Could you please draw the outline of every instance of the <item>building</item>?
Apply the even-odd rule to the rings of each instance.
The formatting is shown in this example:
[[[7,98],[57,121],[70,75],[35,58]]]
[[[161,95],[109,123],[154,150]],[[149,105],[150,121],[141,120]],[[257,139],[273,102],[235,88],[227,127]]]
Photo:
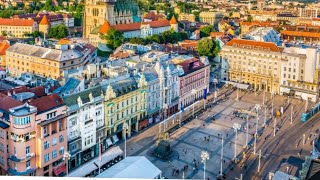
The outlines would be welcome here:
[[[105,95],[104,97],[105,119],[104,117],[106,128],[106,137],[111,138],[115,143],[118,139],[123,139],[125,136],[130,137],[133,132],[138,132],[140,127],[145,125],[148,121],[147,114],[146,86],[146,82],[141,79],[138,81],[133,77],[126,77],[121,80],[111,82],[106,85],[102,85],[102,88]],[[127,125],[127,130],[124,129],[125,125]]]
[[[273,43],[267,42],[261,42],[249,40],[237,39],[232,39],[223,46],[220,54],[221,62],[221,80],[226,81],[238,82],[244,84],[250,85],[252,89],[259,90],[265,90],[268,92],[275,92],[279,93],[279,88],[281,57],[281,49]]]
[[[312,23],[311,21],[312,26],[320,26],[320,18],[312,18]]]
[[[184,108],[192,104],[196,101],[202,99],[203,99],[205,89],[209,91],[210,69],[209,61],[203,62],[199,59],[192,57],[189,59],[182,61],[176,63],[177,69],[180,71],[179,76],[179,92],[180,100],[179,109],[181,109],[181,104]]]
[[[145,22],[152,21],[156,21],[162,19],[166,19],[166,16],[164,14],[160,14],[159,12],[159,14],[153,11],[148,12],[144,17],[143,20]]]
[[[305,7],[307,8],[301,8],[297,9],[299,10],[299,16],[302,17],[313,18],[317,18],[319,14],[319,10],[314,8],[309,8]]]
[[[6,56],[4,55],[6,55],[6,51],[10,46],[10,45],[7,41],[3,41],[1,42],[0,40],[0,67],[6,67],[6,59],[5,61]]]
[[[124,38],[130,38],[137,37],[144,38],[148,36],[151,36],[155,34],[160,34],[165,31],[167,31],[171,29],[175,30],[177,33],[178,29],[178,23],[175,18],[174,15],[170,21],[166,20],[168,19],[163,19],[155,21],[151,21],[136,23],[123,24],[119,24],[111,26],[107,20],[103,25],[102,25],[92,30],[91,34],[89,36],[89,42],[95,46],[100,48],[101,44],[105,44],[103,39],[102,41],[99,34],[105,34],[112,28],[117,30],[123,33]]]
[[[32,19],[38,23],[39,25],[45,15],[47,19],[50,26],[53,27],[62,24],[69,28],[74,27],[74,17],[68,14],[61,14],[45,13],[41,13],[35,14],[29,13],[31,14],[26,14],[14,15],[13,18],[26,19]]]
[[[211,25],[216,25],[220,22],[223,17],[223,13],[217,12],[200,12],[199,16],[200,20],[200,22],[207,23],[209,23]]]
[[[267,42],[272,42],[276,44],[277,46],[281,46],[282,42],[280,38],[280,36],[278,32],[276,31],[271,27],[258,27],[254,29],[243,35],[244,40],[245,39],[258,41]]]
[[[276,21],[277,17],[277,11],[263,10],[251,10],[247,12],[253,17],[254,22],[255,21]]]
[[[63,160],[64,153],[67,149],[67,140],[66,107],[64,104],[62,99],[56,94],[46,95],[33,99],[36,93],[26,92],[17,93],[13,92],[14,93],[8,92],[8,95],[0,94],[0,110],[1,114],[0,119],[0,169],[2,175],[7,174],[13,176],[60,176],[66,173],[65,164]]]
[[[183,13],[179,14],[179,21],[184,21],[195,22],[195,15],[194,14],[190,14]]]
[[[89,35],[93,29],[103,24],[107,21],[112,25],[121,24],[127,24],[132,23],[141,22],[140,16],[140,12],[139,8],[137,4],[134,0],[119,0],[115,1],[113,0],[108,1],[102,0],[94,0],[90,1],[85,1],[84,24],[84,37],[89,39]]]
[[[292,13],[279,13],[278,15],[277,13],[277,17],[276,20],[280,22],[284,22],[295,25],[296,23],[297,25],[299,21],[299,17],[296,15]]]
[[[282,30],[281,33],[281,38],[285,41],[295,41],[312,42],[319,42],[320,40],[320,32],[310,32],[301,30],[297,31],[293,30]]]
[[[4,18],[0,18],[0,32],[6,33],[5,34],[9,37],[18,38],[25,38],[27,34],[34,33],[32,32],[38,31],[39,27],[38,28],[38,23],[31,19],[16,19]]]
[[[81,67],[95,56],[91,56],[92,54],[96,54],[96,49],[87,44],[57,44],[55,49],[47,48],[39,46],[35,46],[27,44],[17,43],[10,47],[6,51],[6,65],[9,72],[14,75],[21,75],[21,73],[28,72],[39,75],[56,79],[63,76],[63,73],[65,70],[74,69]]]
[[[241,35],[245,34],[256,27],[271,27],[276,26],[280,23],[276,21],[272,22],[266,22],[254,21],[252,22],[240,22]]]
[[[68,145],[68,149],[71,155],[71,159],[69,161],[69,170],[71,171],[74,169],[96,157],[99,155],[99,140],[103,145],[102,151],[104,152],[108,146],[102,137],[104,137],[105,124],[104,119],[104,96],[100,86],[87,89],[80,92],[65,96],[62,97],[67,107],[67,113]]]
[[[39,32],[41,32],[46,36],[48,36],[50,27],[52,27],[46,15],[44,16],[43,17],[39,24]]]
[[[288,47],[283,50],[281,63],[280,88],[280,94],[284,95],[288,95],[301,98],[307,100],[314,102],[318,101],[319,95],[319,61],[320,55],[319,51],[315,48]]]

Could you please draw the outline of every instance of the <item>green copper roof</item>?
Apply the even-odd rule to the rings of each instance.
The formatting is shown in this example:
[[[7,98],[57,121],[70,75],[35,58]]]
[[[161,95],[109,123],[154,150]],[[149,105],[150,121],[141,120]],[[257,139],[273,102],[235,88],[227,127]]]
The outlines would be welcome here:
[[[118,12],[125,11],[130,12],[128,11],[132,12],[133,17],[134,16],[138,15],[139,11],[139,8],[137,3],[136,0],[117,0],[114,7],[114,10]]]
[[[100,29],[102,25],[100,25],[98,26],[91,31],[90,34],[98,34]]]

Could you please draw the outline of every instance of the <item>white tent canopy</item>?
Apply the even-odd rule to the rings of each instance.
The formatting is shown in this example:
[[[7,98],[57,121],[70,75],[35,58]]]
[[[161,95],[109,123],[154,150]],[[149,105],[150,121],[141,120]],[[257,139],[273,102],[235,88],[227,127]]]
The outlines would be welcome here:
[[[249,85],[240,83],[238,83],[230,81],[226,81],[226,84],[234,85],[233,86],[238,88],[241,89],[247,90],[249,87]]]
[[[68,174],[68,177],[84,177],[88,174],[97,169],[99,168],[96,166],[100,164],[101,166],[112,160],[123,153],[119,146],[118,146],[110,148],[106,153],[102,154],[102,160],[100,163],[100,158],[98,157],[95,158],[85,164],[77,169]]]
[[[94,178],[124,178],[145,179],[156,179],[160,178],[161,174],[161,170],[160,170],[151,162],[145,157],[143,156],[131,156],[124,159],[111,167]]]

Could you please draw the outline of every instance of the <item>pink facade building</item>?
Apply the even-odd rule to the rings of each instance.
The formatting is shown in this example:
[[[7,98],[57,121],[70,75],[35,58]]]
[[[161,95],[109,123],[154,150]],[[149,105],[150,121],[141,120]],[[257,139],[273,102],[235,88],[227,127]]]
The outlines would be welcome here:
[[[60,176],[64,174],[66,170],[65,162],[63,160],[64,152],[67,151],[67,135],[66,112],[66,107],[62,99],[57,94],[46,95],[39,97],[36,96],[37,92],[21,92],[12,94],[9,92],[6,94],[0,94],[0,175],[39,176]]]
[[[209,89],[210,67],[210,66],[207,59],[200,60],[196,58],[191,58],[193,59],[186,60],[178,64],[177,63],[178,69],[183,69],[183,75],[182,72],[179,76],[180,84],[180,101],[179,106],[181,106],[181,104],[185,107],[190,105],[194,102],[204,97],[204,89]]]

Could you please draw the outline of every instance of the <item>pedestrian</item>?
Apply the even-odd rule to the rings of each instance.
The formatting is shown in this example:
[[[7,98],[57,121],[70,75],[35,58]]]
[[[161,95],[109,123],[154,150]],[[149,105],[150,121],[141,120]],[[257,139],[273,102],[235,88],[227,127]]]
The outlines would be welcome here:
[[[179,153],[177,159],[179,160]]]
[[[224,164],[226,163],[225,159],[223,160]]]
[[[207,137],[205,136],[204,138],[206,142],[207,138]]]
[[[226,137],[228,137],[228,133],[227,132]]]

